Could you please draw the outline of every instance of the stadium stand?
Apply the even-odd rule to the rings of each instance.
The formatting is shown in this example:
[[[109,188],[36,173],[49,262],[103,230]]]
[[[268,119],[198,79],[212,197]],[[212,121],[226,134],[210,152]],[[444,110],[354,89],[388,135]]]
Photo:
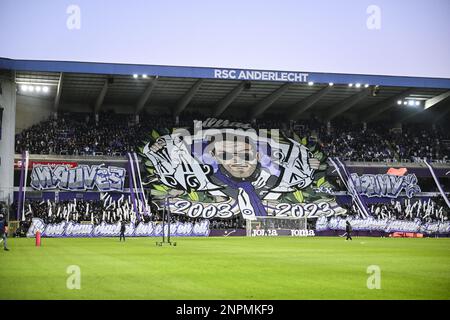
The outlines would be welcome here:
[[[430,130],[424,126],[412,125],[405,124],[401,130],[390,130],[388,125],[378,123],[372,124],[364,129],[362,124],[349,124],[345,122],[334,122],[329,130],[325,123],[316,120],[283,122],[275,120],[263,120],[254,124],[255,129],[280,129],[290,136],[294,133],[302,137],[311,137],[317,139],[326,153],[330,156],[336,156],[353,161],[382,161],[386,159],[399,162],[404,161],[418,162],[423,160],[447,162],[450,157],[450,150],[447,142],[450,138],[449,132],[440,127]],[[49,119],[33,126],[16,135],[16,154],[26,150],[33,154],[77,155],[95,155],[122,156],[129,152],[135,151],[143,139],[143,134],[156,130],[162,130],[167,128],[193,126],[193,120],[207,120],[203,115],[182,117],[178,124],[169,116],[145,116],[138,124],[128,115],[102,113],[96,122],[94,115],[79,113],[63,113],[56,119]]]
[[[162,213],[155,208],[152,211],[153,215],[143,215],[138,218],[134,212],[130,209],[132,205],[128,199],[120,199],[109,202],[101,200],[95,201],[74,200],[68,201],[55,201],[27,200],[25,203],[24,220],[20,221],[19,226],[14,235],[17,237],[25,237],[33,218],[39,218],[46,224],[57,224],[63,222],[86,223],[90,223],[97,226],[102,223],[113,224],[124,221],[128,223],[136,223],[141,221],[145,223],[162,221]],[[245,227],[245,221],[238,216],[227,219],[211,219],[210,224],[210,229],[233,229]],[[200,218],[192,218],[184,216],[173,215],[171,218],[171,223],[179,222],[183,223],[188,222],[193,223],[203,220]],[[17,211],[17,205],[13,204],[12,210]]]
[[[393,200],[389,203],[377,203],[370,206],[371,211],[375,219],[392,219],[412,221],[417,219],[424,223],[431,223],[441,221],[447,221],[449,217],[445,203],[439,199],[433,199],[423,200],[415,198],[407,199],[403,201]],[[347,206],[348,214],[352,216],[358,216],[359,212],[355,206],[351,205],[352,206]]]

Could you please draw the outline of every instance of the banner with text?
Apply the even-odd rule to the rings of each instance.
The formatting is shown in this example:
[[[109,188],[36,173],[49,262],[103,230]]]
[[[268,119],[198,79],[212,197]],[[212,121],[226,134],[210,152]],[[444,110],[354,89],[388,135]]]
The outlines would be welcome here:
[[[42,237],[118,237],[120,234],[121,223],[111,224],[103,222],[99,225],[95,225],[90,223],[86,224],[82,224],[70,221],[63,221],[59,223],[51,224],[45,224],[43,220],[39,218],[33,218],[32,223],[27,232],[27,237],[34,237],[39,230]],[[208,236],[210,231],[208,219],[203,221],[195,223],[188,222],[184,223],[178,222],[170,224],[170,236]],[[159,222],[154,222],[142,223],[136,225],[129,223],[126,227],[125,236],[132,237],[155,237],[163,235],[163,225]],[[168,236],[169,225],[164,225],[164,234]]]
[[[316,227],[316,231],[338,230],[344,232],[346,229],[346,221],[349,220],[354,231],[380,231],[389,233],[398,232],[407,232],[431,234],[439,233],[444,234],[450,233],[450,221],[440,221],[424,222],[420,219],[408,220],[403,220],[384,218],[386,219],[376,219],[372,217],[366,218],[353,218],[333,217],[329,219],[322,217],[317,220]]]
[[[58,164],[54,165],[48,164],[44,165],[41,164],[33,166],[31,177],[31,188],[38,190],[42,190],[59,189],[73,191],[83,191],[96,189],[100,191],[123,191],[126,174],[126,169],[114,166],[94,165],[79,165],[75,166],[64,164]]]
[[[359,175],[355,173],[350,175],[354,183],[356,191],[361,195],[364,195],[370,197],[380,197],[397,198],[400,194],[400,192],[405,191],[407,197],[412,198],[417,193],[421,192],[416,175],[414,174],[408,174],[403,176],[387,174],[367,174]]]

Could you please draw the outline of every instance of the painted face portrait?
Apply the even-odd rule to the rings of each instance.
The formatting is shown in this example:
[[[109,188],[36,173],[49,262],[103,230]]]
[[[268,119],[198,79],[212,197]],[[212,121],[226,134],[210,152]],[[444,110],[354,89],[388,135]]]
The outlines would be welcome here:
[[[214,146],[213,155],[215,158],[231,176],[238,178],[249,178],[256,170],[259,158],[259,155],[254,146],[246,141],[238,141],[220,141],[215,143]]]

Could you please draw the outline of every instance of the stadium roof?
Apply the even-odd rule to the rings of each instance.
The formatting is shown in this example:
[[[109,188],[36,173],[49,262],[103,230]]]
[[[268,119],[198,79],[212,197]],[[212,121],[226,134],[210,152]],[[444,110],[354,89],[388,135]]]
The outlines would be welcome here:
[[[65,106],[85,106],[84,110],[105,111],[114,106],[125,112],[134,113],[145,111],[150,113],[166,111],[176,115],[184,111],[199,111],[209,116],[237,116],[255,118],[274,114],[289,119],[297,119],[312,113],[325,119],[331,120],[343,115],[356,119],[369,121],[395,114],[399,121],[419,115],[425,109],[433,111],[425,113],[437,118],[450,114],[450,79],[331,74],[300,72],[182,67],[70,62],[13,60],[0,58],[0,76],[15,81],[19,86],[18,95],[40,95],[21,90],[21,85],[35,85],[48,86],[49,92],[45,99],[54,99],[55,110],[65,110]]]

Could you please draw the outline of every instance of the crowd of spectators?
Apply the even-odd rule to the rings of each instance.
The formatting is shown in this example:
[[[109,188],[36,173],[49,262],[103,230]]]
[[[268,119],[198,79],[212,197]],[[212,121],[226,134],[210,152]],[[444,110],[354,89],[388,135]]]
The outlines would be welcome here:
[[[319,142],[323,150],[328,156],[337,157],[354,161],[384,161],[387,159],[395,161],[409,161],[418,162],[425,158],[428,160],[450,160],[450,146],[442,144],[445,141],[450,142],[450,129],[438,127],[431,128],[424,125],[412,124],[403,124],[401,128],[393,128],[393,126],[387,123],[370,123],[365,125],[361,123],[335,122],[329,126],[316,120],[294,124],[294,132],[301,137],[309,137]]]
[[[239,216],[235,216],[235,217],[228,219],[214,219],[210,221],[210,229],[241,229],[245,228],[245,220],[243,219]]]
[[[137,126],[135,126],[130,117],[112,114],[102,114],[96,122],[95,116],[84,114],[75,114],[62,114],[56,119],[52,118],[35,125],[16,135],[16,152],[19,153],[26,150],[33,154],[56,154],[79,155],[93,155],[97,154],[112,155],[121,155],[130,151],[134,151],[134,147],[135,143],[134,138],[137,132]]]
[[[150,214],[137,217],[131,208],[131,204],[125,199],[122,201],[115,200],[111,206],[111,202],[99,200],[91,201],[78,200],[62,201],[57,202],[48,200],[26,200],[24,207],[24,212],[23,219],[15,233],[16,237],[24,237],[31,224],[33,218],[40,218],[46,224],[57,224],[63,222],[90,223],[98,225],[102,223],[115,224],[122,221],[135,223],[142,222],[146,223],[151,222],[161,222],[163,217],[162,211],[153,206],[149,209]],[[230,219],[210,219],[210,229],[218,229],[241,228],[245,228],[245,221],[239,217],[235,217]],[[184,223],[195,223],[200,222],[203,218],[194,218],[178,215],[171,215],[170,219],[171,223],[179,222]],[[14,213],[18,210],[14,203],[12,209]]]
[[[71,221],[79,223],[88,222],[98,225],[102,222],[111,223],[116,223],[123,220],[128,222],[133,219],[133,215],[123,212],[120,207],[113,208],[103,201],[85,201],[81,200],[61,201],[57,202],[48,200],[47,201],[39,200],[26,200],[24,207],[24,217],[25,224],[31,223],[32,218],[40,218],[47,224],[49,223],[54,224],[66,221]],[[17,207],[12,210],[16,211]]]
[[[353,124],[342,121],[337,121],[329,125],[316,119],[296,121],[286,121],[272,118],[258,120],[251,123],[255,129],[279,129],[289,136],[307,137],[309,141],[318,142],[327,156],[335,156],[354,161],[382,161],[389,159],[400,161],[419,161],[424,158],[431,160],[450,160],[450,147],[442,142],[450,143],[450,129],[444,128],[415,125],[403,125],[401,129],[394,129],[386,123],[362,124]],[[192,127],[194,120],[206,120],[201,114],[184,114],[176,119],[171,116],[156,116],[142,115],[137,122],[135,116],[106,113],[99,114],[97,118],[91,114],[74,113],[59,114],[57,119],[52,118],[35,125],[16,135],[16,153],[27,150],[32,154],[102,155],[115,156],[124,155],[142,145],[148,135],[154,130],[159,132],[176,127]]]
[[[374,218],[379,219],[389,219],[415,221],[418,218],[422,223],[443,222],[448,221],[449,215],[448,207],[441,198],[429,198],[428,200],[416,199],[394,200],[390,200],[392,202],[372,204],[368,206],[369,210]],[[345,208],[348,210],[347,214],[351,216],[358,216],[359,214],[354,204]]]
[[[127,207],[126,199],[120,203],[117,199],[112,207],[111,202],[99,200],[93,201],[75,200],[54,202],[56,201],[27,200],[25,205],[24,217],[15,233],[16,237],[25,237],[33,218],[40,218],[47,224],[56,224],[65,221],[70,221],[80,223],[90,223],[97,225],[103,222],[110,224],[115,224],[122,221],[135,223],[142,222],[162,222],[162,212],[152,206],[150,215],[142,215],[137,219],[131,209],[128,213],[123,209]],[[377,219],[401,220],[414,221],[418,219],[423,223],[447,222],[449,218],[449,212],[443,200],[439,198],[425,200],[417,199],[393,200],[389,202],[372,204],[368,206],[372,216]],[[210,219],[210,229],[244,229],[247,223],[240,215],[229,219]],[[278,221],[268,220],[255,227],[260,229],[273,228],[289,228],[294,227],[291,221],[282,220]],[[180,215],[171,215],[171,223],[179,222],[184,223],[189,222],[193,223],[200,222],[203,218],[192,218]],[[359,216],[357,208],[353,205],[343,205],[347,210],[348,216]],[[313,228],[314,222],[308,220],[308,227]],[[13,206],[13,213],[18,209]]]
[[[380,130],[376,130],[373,128],[362,128],[362,125],[343,125],[339,126],[333,126],[331,130],[327,131],[322,128],[319,138],[323,146],[324,151],[328,156],[339,157],[352,160],[361,160],[370,161],[375,160],[394,159],[395,155],[394,151],[390,144],[388,135],[387,137],[384,128]]]

